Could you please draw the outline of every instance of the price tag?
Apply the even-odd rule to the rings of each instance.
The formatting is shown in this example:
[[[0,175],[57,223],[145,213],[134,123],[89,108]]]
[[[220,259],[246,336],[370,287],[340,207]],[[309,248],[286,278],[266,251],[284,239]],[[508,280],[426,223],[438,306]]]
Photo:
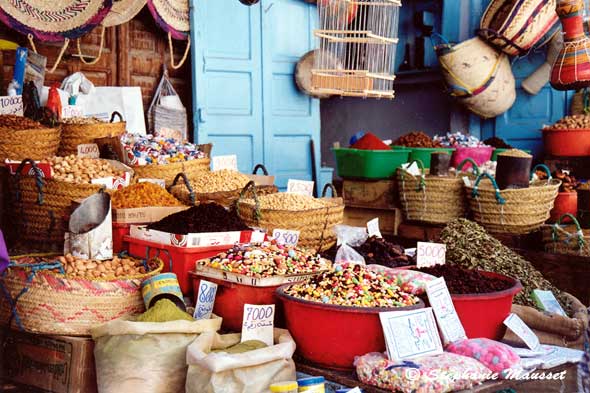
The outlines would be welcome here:
[[[62,107],[62,118],[65,119],[79,117],[83,117],[84,115],[82,106],[74,105],[66,105]]]
[[[417,267],[426,267],[433,266],[438,264],[445,265],[446,257],[446,245],[437,243],[421,242],[417,242]]]
[[[416,163],[417,162],[414,162],[410,165],[409,163],[403,164],[402,163],[402,168],[404,169],[410,174],[414,176],[419,176],[422,174],[421,173],[420,169]]]
[[[300,180],[290,179],[288,180],[287,191],[289,193],[300,194],[302,195],[313,196],[314,185],[314,181],[306,181]]]
[[[81,144],[77,146],[78,153],[78,157],[83,158],[99,158],[100,156],[100,152],[97,144],[96,143],[92,143],[90,144]]]
[[[468,176],[463,176],[462,179],[463,181],[465,186],[470,187],[471,187],[471,181]]]
[[[538,337],[536,335],[522,320],[518,315],[512,313],[502,322],[527,345],[527,347],[534,351],[538,350],[540,346],[540,342]]]
[[[217,289],[218,285],[214,283],[205,280],[201,280],[199,285],[199,289],[193,317],[197,320],[204,319],[210,319],[214,305],[216,294]]]
[[[16,96],[0,96],[0,114],[10,114],[19,116],[23,116],[23,102],[21,94]]]
[[[141,179],[138,179],[138,183],[152,183],[160,186],[163,188],[167,187],[166,186],[166,184],[165,179],[144,178],[139,178]]]
[[[212,157],[212,170],[217,171],[225,169],[237,171],[238,170],[237,163],[237,155],[224,155],[222,156],[216,156]]]
[[[375,218],[367,222],[367,228],[368,236],[370,237],[375,236],[381,238],[382,236],[379,226],[379,218]]]
[[[244,309],[241,340],[242,342],[250,340],[258,340],[264,342],[270,346],[274,345],[273,331],[274,325],[274,319],[275,305],[255,305],[245,304]]]
[[[418,309],[420,310],[382,312],[379,314],[384,334],[389,359],[393,361],[400,361],[417,357],[444,353],[434,318],[432,308]]]
[[[443,277],[441,277],[426,283],[426,291],[430,305],[433,309],[438,324],[443,336],[444,343],[451,343],[462,339],[466,339],[467,337],[461,322],[457,314],[445,281]]]
[[[296,231],[281,229],[274,229],[273,232],[272,237],[276,240],[278,244],[282,245],[293,246],[293,247],[297,245],[300,235],[300,231]]]

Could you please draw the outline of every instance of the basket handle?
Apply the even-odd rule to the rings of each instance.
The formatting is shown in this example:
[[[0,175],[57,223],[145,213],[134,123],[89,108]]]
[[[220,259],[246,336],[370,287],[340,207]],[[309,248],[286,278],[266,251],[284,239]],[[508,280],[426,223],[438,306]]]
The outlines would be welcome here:
[[[570,213],[562,214],[552,228],[552,238],[553,242],[557,242],[557,232],[559,229],[563,219],[567,217],[570,218],[576,227],[576,234],[579,248],[582,249],[586,244],[586,243],[582,229],[576,217]]]
[[[38,190],[37,204],[42,205],[44,201],[43,187],[42,172],[37,166],[34,160],[29,158],[25,158],[21,163],[17,169],[15,177],[17,189],[16,190],[16,197],[20,202],[20,183],[21,173],[24,168],[26,164],[30,164],[34,172],[35,176],[36,185]]]
[[[456,169],[457,169],[457,174],[459,173],[467,162],[471,163],[474,170],[475,175],[478,176],[480,175],[480,170],[477,164],[473,159],[468,157],[459,163],[459,164]]]
[[[109,122],[111,123],[115,122],[114,121],[116,115],[118,117],[120,122],[122,122],[124,121],[123,117],[120,112],[116,111],[113,111]]]
[[[510,46],[518,50],[520,54],[528,52],[526,50],[517,44],[512,40],[502,35],[493,29],[487,28],[481,28],[476,30],[476,35],[480,36],[483,40],[489,41],[492,39],[500,39],[506,43],[501,47],[502,49],[508,46]]]
[[[471,194],[472,198],[476,198],[480,195],[478,190],[479,184],[483,178],[488,178],[492,183],[495,189],[495,197],[498,203],[498,204],[503,205],[506,203],[505,199],[501,196],[499,188],[495,180],[490,174],[486,173],[483,173],[478,176],[476,180]]]
[[[420,176],[420,181],[416,190],[418,192],[424,190],[426,185],[425,182],[424,170],[424,166],[421,160],[417,159],[418,160],[414,160],[410,161],[407,168],[411,167],[412,164],[415,163],[417,164],[419,168],[421,173]],[[406,173],[415,178],[414,176],[407,171],[407,169],[401,168],[402,172],[402,178],[404,177]]]
[[[241,191],[238,198],[236,202],[236,207],[239,202],[243,200],[248,192],[252,193],[255,203],[255,216],[258,223],[261,217],[260,205],[256,189],[255,181],[251,180],[244,187]]]
[[[151,246],[147,246],[146,249],[146,257],[144,261],[143,261],[147,271],[147,261],[151,260],[152,259],[160,259],[160,253],[163,252],[168,257],[169,261],[169,271],[173,273],[173,261],[170,252],[166,249],[155,248],[156,252],[154,256],[155,257],[150,258]]]
[[[547,182],[549,183],[552,179],[552,177],[550,169],[544,164],[538,164],[531,170],[530,180],[532,180],[533,176],[535,173],[537,169],[542,169],[548,176]]]
[[[177,174],[173,180],[171,187],[175,186],[178,182],[179,179],[182,178],[186,187],[189,192],[189,198],[192,205],[194,205],[196,197],[193,189],[188,178],[184,172],[181,172]]]
[[[252,172],[253,175],[257,174],[258,170],[261,169],[262,169],[264,176],[268,176],[269,174],[269,173],[266,167],[262,164],[257,164],[254,168]]]
[[[332,191],[332,195],[335,199],[338,196],[337,191],[335,187],[332,183],[326,183],[323,188],[321,196],[323,198],[325,197],[328,189],[329,189]]]

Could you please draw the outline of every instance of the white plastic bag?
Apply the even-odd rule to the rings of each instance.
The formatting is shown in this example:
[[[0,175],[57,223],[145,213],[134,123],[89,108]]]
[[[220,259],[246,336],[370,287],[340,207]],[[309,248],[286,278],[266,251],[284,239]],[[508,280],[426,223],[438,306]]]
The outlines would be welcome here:
[[[103,393],[137,392],[146,393],[176,393],[184,391],[187,370],[186,359],[186,350],[199,334],[206,332],[214,332],[221,328],[221,318],[215,316],[208,320],[190,321],[182,320],[167,322],[137,322],[121,319],[109,322],[92,330],[92,335],[95,342],[94,352],[97,376],[98,392]]]
[[[240,342],[240,334],[220,335],[216,333],[205,333],[200,336],[188,347],[186,359],[189,366],[186,383],[186,393],[267,393],[272,383],[296,379],[296,371],[292,356],[295,350],[295,342],[287,330],[281,329],[274,329],[274,339],[275,345],[268,347],[238,354],[231,354],[224,352],[211,352],[212,349],[221,349],[230,347]]]
[[[348,263],[353,263],[363,265],[365,265],[365,261],[362,255],[352,248],[357,247],[363,244],[367,240],[368,236],[366,228],[362,227],[354,227],[346,225],[336,225],[334,229],[340,246],[336,254],[334,262],[335,264]]]

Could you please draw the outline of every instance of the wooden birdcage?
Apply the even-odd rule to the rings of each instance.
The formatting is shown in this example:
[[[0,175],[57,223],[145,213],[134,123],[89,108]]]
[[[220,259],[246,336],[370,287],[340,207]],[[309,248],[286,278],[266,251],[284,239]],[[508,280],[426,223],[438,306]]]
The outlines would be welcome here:
[[[401,0],[318,0],[319,24],[320,28],[313,32],[319,39],[319,51],[315,58],[312,74],[312,88],[316,93],[322,94],[361,97],[394,98],[393,84],[395,77],[394,73],[396,49],[398,41],[399,10],[401,6]]]

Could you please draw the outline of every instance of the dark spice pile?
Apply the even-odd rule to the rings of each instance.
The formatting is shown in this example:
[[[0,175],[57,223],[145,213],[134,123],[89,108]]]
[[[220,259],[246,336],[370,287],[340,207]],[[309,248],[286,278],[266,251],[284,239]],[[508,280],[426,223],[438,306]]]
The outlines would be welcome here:
[[[419,270],[424,273],[439,277],[444,277],[447,286],[451,294],[476,294],[496,292],[508,289],[514,286],[512,282],[498,278],[493,278],[487,277],[478,270],[465,269],[458,266],[448,265],[436,265],[436,266],[421,268]]]
[[[200,233],[236,231],[247,230],[249,229],[237,215],[234,211],[228,211],[222,206],[215,203],[207,203],[195,206],[188,209],[168,216],[157,222],[148,225],[148,229],[150,229],[177,234]]]
[[[505,142],[503,139],[496,137],[492,137],[485,140],[484,141],[485,145],[501,149],[512,149],[513,147]]]
[[[396,245],[378,237],[373,236],[368,238],[366,242],[359,247],[354,249],[363,256],[366,264],[376,264],[394,268],[394,267],[407,266],[412,264],[411,258],[404,254],[404,249],[402,246]]]
[[[428,135],[421,131],[415,131],[402,136],[396,140],[393,144],[395,146],[416,147],[429,148],[436,148],[441,147],[440,142],[434,140]]]

